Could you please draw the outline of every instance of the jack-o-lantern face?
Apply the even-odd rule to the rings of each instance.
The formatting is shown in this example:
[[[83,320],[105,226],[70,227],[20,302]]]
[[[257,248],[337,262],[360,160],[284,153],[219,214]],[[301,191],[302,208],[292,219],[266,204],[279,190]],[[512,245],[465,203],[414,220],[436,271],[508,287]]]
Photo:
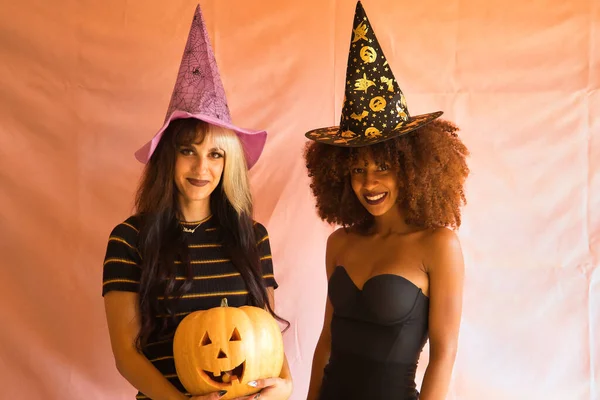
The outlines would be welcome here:
[[[245,355],[244,342],[240,333],[240,327],[234,326],[233,329],[222,326],[209,327],[202,337],[198,351],[200,360],[204,360],[206,365],[198,365],[203,371],[197,371],[201,374],[205,374],[207,381],[213,381],[215,385],[224,384],[228,385],[232,382],[237,381],[242,381],[245,370]],[[222,340],[229,337],[227,341]],[[226,332],[232,331],[229,335]]]
[[[384,97],[380,96],[378,96],[371,99],[369,106],[373,111],[377,112],[381,111],[386,108],[387,103]]]
[[[365,136],[370,139],[377,138],[377,137],[381,136],[380,130],[378,128],[372,127],[370,127],[365,130]]]
[[[248,382],[259,379],[279,376],[283,363],[283,342],[279,327],[272,316],[266,311],[256,307],[227,307],[225,302],[224,306],[189,314],[178,326],[174,340],[174,358],[178,376],[185,388],[193,395],[202,395],[221,390],[227,390],[227,394],[221,399],[228,399],[254,393],[258,390],[248,386]]]

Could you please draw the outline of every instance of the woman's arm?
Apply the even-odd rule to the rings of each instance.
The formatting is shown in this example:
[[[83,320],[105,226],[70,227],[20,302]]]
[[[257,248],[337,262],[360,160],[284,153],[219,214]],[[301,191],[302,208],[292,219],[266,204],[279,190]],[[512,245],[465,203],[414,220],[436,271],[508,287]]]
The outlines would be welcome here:
[[[330,328],[333,312],[333,307],[327,297],[323,324],[321,333],[314,352],[312,364],[310,383],[307,400],[317,400],[320,392],[324,371],[324,369],[329,361],[331,345],[331,335]],[[342,243],[345,232],[343,229],[339,229],[329,236],[326,249],[326,275],[328,281],[335,268],[336,256]]]
[[[292,378],[287,359],[284,352],[284,361],[283,365],[282,370],[279,377],[284,380],[289,381],[290,387],[290,395],[292,388]],[[268,287],[267,292],[271,309],[274,310],[275,308],[274,287]]]
[[[144,355],[139,353],[135,345],[135,340],[140,329],[140,318],[138,308],[138,294],[134,292],[112,291],[104,295],[105,309],[112,349],[118,371],[130,384],[153,400],[188,400],[186,396],[178,390],[156,369]]]
[[[435,230],[427,242],[428,258],[425,263],[429,279],[430,306],[429,313],[429,333],[430,357],[423,381],[420,397],[421,400],[444,400],[447,394],[457,350],[457,346],[462,309],[464,263],[459,239],[453,231],[444,228]]]

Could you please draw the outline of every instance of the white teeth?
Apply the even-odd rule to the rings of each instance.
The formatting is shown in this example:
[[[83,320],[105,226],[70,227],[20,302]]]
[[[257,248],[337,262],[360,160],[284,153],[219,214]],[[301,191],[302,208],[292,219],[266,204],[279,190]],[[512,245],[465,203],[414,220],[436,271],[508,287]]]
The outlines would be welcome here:
[[[370,201],[375,201],[380,199],[384,197],[385,195],[385,193],[380,194],[375,196],[364,196]]]

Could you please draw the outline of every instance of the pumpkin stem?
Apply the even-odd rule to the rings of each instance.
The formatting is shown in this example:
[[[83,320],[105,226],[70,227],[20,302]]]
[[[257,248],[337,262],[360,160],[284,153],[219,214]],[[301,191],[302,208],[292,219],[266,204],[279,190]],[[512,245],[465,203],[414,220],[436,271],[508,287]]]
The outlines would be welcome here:
[[[228,307],[228,303],[227,298],[223,298],[221,302],[221,305],[219,306],[224,307]]]

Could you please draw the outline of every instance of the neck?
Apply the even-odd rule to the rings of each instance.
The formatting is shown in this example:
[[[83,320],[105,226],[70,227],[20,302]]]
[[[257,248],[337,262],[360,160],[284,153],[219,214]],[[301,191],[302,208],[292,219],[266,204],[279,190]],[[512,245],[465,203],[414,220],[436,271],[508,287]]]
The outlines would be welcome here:
[[[188,201],[184,199],[180,198],[179,204],[181,212],[181,217],[184,221],[188,222],[192,222],[201,221],[209,217],[211,214],[209,199],[198,201]]]
[[[384,214],[380,216],[376,216],[374,220],[374,233],[382,235],[388,235],[394,233],[406,233],[414,230],[411,226],[406,223],[403,215],[398,206],[393,206],[389,211]]]

